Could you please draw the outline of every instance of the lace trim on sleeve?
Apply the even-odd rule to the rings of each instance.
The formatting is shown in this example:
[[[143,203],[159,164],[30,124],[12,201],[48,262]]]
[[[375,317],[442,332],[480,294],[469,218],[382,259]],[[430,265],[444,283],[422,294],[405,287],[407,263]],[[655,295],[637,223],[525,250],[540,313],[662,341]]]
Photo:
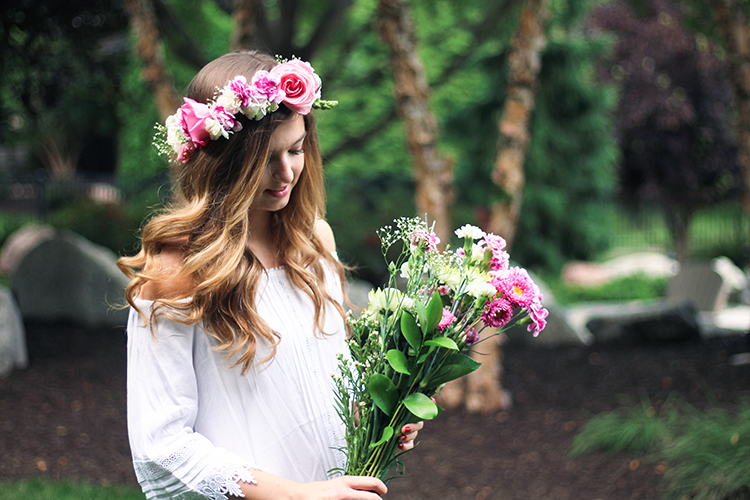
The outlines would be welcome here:
[[[141,485],[147,498],[167,498],[180,500],[197,499],[227,500],[227,495],[244,497],[238,482],[257,484],[249,465],[234,455],[221,454],[218,449],[207,450],[200,438],[188,440],[175,451],[151,460],[135,456],[133,461],[137,480]],[[205,462],[211,463],[211,468],[207,471],[194,469],[202,469],[195,459],[199,456],[205,456]],[[205,455],[208,450],[210,456]],[[194,479],[185,479],[189,476]]]

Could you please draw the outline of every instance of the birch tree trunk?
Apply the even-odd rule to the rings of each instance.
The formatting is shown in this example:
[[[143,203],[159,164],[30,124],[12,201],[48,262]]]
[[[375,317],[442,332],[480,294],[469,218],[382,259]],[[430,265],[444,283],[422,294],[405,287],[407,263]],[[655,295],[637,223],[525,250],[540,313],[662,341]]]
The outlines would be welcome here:
[[[233,17],[235,21],[235,28],[232,36],[232,40],[231,44],[232,50],[248,50],[253,49],[256,45],[258,16],[260,7],[258,0],[234,0],[233,5]]]
[[[154,96],[159,114],[162,122],[180,106],[180,101],[171,76],[166,66],[163,48],[151,0],[125,0],[130,19],[130,24],[136,38],[136,53],[142,64],[142,77],[149,87]]]
[[[750,217],[750,29],[747,16],[740,0],[711,0],[710,4],[715,16],[724,39],[729,61],[730,72],[729,76],[734,92],[737,109],[736,116],[736,128],[738,152],[738,158],[743,174],[744,183],[743,200],[743,209]]]
[[[548,15],[549,0],[524,0],[521,9],[518,29],[511,41],[511,50],[509,56],[509,81],[506,100],[499,124],[500,136],[498,150],[492,174],[492,181],[502,193],[502,199],[494,203],[491,209],[488,231],[502,236],[511,245],[516,233],[525,179],[523,168],[529,141],[529,121],[534,105],[534,96],[540,65],[540,55],[546,44],[545,25]]]
[[[398,113],[404,122],[408,147],[414,163],[414,174],[416,185],[416,205],[419,216],[427,215],[430,222],[435,221],[435,232],[444,244],[450,235],[451,223],[448,209],[453,193],[453,166],[451,161],[440,156],[438,149],[439,130],[436,117],[430,108],[428,87],[424,67],[416,46],[416,37],[407,0],[379,0],[378,32],[389,49],[391,65],[394,73],[394,91]]]

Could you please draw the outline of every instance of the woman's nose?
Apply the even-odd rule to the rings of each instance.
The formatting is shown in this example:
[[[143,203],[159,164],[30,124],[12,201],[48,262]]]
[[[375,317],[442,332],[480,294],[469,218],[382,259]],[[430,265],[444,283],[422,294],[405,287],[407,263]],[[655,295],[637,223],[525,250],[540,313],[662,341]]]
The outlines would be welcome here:
[[[274,162],[272,173],[272,178],[277,181],[287,183],[292,182],[294,178],[294,174],[292,169],[291,160],[282,158]]]

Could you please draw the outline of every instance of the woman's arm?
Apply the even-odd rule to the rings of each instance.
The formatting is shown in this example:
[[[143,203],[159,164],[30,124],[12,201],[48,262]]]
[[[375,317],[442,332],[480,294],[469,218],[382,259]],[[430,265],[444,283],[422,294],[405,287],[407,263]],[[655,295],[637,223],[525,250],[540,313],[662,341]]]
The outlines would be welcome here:
[[[321,242],[325,250],[331,253],[336,252],[336,245],[334,235],[332,230],[329,224],[323,219],[317,219],[315,223],[314,229],[317,236]]]
[[[362,476],[344,476],[325,481],[320,481],[308,483],[299,483],[260,471],[253,471],[256,480],[256,484],[240,483],[240,487],[246,499],[251,500],[377,500],[388,491],[385,484],[377,478]]]

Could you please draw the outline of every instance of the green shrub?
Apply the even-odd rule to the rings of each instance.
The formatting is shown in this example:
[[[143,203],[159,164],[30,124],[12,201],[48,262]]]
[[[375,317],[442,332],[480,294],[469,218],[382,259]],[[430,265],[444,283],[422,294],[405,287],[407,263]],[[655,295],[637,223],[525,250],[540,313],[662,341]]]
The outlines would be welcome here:
[[[687,499],[694,500],[720,499],[725,500],[747,498],[750,493],[750,407],[744,405],[728,410],[718,409],[702,412],[687,406],[669,407],[669,411],[659,414],[646,402],[631,409],[621,409],[593,417],[574,439],[570,452],[574,456],[596,452],[617,453],[648,454],[656,460],[662,460],[667,464],[664,495],[665,500]]]
[[[560,283],[548,283],[556,300],[562,304],[568,304],[582,302],[595,302],[641,300],[650,300],[666,296],[667,285],[670,278],[654,278],[643,274],[639,274],[618,279],[596,287],[585,287],[578,285],[568,285]]]
[[[750,408],[745,407],[735,411],[730,411],[715,409],[707,413],[701,413],[694,410],[685,416],[685,430],[664,451],[664,457],[672,466],[665,476],[667,486],[665,498],[670,499],[688,498],[695,500],[746,498],[750,490]]]
[[[633,408],[623,408],[596,416],[589,421],[584,428],[574,439],[570,453],[575,456],[597,452],[605,452],[611,454],[623,452],[639,454],[653,453],[672,437],[668,423],[657,417],[656,410],[649,404],[645,402]]]

